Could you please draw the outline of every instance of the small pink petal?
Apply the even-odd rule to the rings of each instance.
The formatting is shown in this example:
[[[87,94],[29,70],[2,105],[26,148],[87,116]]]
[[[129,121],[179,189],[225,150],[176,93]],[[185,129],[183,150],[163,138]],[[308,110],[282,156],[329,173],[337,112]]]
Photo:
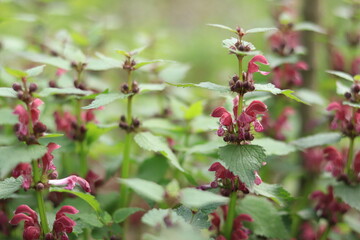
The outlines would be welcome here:
[[[217,118],[222,116],[224,113],[228,113],[228,111],[223,107],[217,107],[216,110],[215,108],[211,114],[212,117],[217,117]]]

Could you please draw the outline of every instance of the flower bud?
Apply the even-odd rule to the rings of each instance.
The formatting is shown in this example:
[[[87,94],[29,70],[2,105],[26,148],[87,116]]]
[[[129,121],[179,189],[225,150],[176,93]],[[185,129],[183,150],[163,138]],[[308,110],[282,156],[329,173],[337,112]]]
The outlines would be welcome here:
[[[344,96],[346,99],[350,99],[352,95],[351,94],[350,92],[345,92]]]
[[[137,119],[133,119],[133,126],[136,128],[140,126],[140,121]]]
[[[123,114],[122,116],[121,114],[120,121],[125,122],[126,122],[126,118]]]
[[[37,122],[34,127],[33,129],[35,133],[42,133],[46,132],[47,128],[47,126],[41,122]]]
[[[359,93],[360,89],[360,86],[357,84],[356,84],[353,86],[353,90],[355,93]]]
[[[21,90],[22,90],[22,88],[20,84],[18,83],[14,83],[12,86],[13,90],[17,92]]]
[[[49,174],[48,177],[50,179],[57,179],[58,177],[58,172],[55,170]]]
[[[50,88],[56,88],[57,86],[56,82],[53,80],[49,81],[49,84],[48,84]]]
[[[232,78],[233,81],[236,82],[239,80],[239,77],[236,73]]]
[[[38,88],[37,84],[33,83],[31,83],[29,87],[29,89],[30,93],[35,92]]]
[[[36,184],[36,190],[38,191],[42,191],[44,188],[45,187],[43,183],[40,182]]]
[[[121,85],[120,91],[125,94],[127,94],[129,91],[129,87],[127,83],[125,83]]]

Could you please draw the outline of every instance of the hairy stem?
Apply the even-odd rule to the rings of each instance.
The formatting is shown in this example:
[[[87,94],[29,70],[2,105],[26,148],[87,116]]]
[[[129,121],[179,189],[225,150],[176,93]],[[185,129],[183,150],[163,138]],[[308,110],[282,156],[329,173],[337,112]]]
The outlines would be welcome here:
[[[49,233],[49,228],[47,219],[46,215],[46,211],[44,201],[43,194],[42,190],[39,190],[35,188],[35,193],[38,207],[39,211],[40,219],[40,223],[42,231],[42,235],[45,236],[46,233]],[[33,174],[33,181],[36,185],[39,182],[41,177],[39,173],[38,162],[37,160],[33,160],[32,162]]]
[[[224,228],[224,234],[226,238],[226,239],[230,240],[233,227],[233,222],[235,218],[236,210],[237,193],[236,192],[232,192],[230,196],[230,202],[229,204],[227,216]]]

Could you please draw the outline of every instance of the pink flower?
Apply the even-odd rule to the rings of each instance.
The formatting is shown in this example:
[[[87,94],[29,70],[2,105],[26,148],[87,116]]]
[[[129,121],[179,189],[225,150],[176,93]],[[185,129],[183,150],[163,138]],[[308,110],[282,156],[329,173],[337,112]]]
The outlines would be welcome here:
[[[79,211],[75,208],[71,206],[64,206],[56,213],[56,217],[53,225],[53,229],[52,233],[55,238],[56,239],[67,240],[69,239],[67,235],[73,231],[73,228],[76,224],[76,222],[71,219],[67,216],[66,217],[65,213],[70,214],[77,214]]]
[[[40,238],[41,230],[38,220],[36,212],[26,205],[21,205],[16,209],[14,217],[11,219],[10,224],[14,225],[18,225],[21,221],[25,222],[24,226],[23,237],[24,240],[36,240]]]
[[[330,225],[334,225],[339,221],[339,217],[340,217],[345,213],[347,212],[350,207],[347,204],[339,202],[336,200],[334,195],[332,186],[328,186],[328,194],[326,194],[320,191],[316,191],[312,193],[310,197],[311,199],[316,201],[317,203],[315,207],[315,209],[321,217],[326,219],[328,220]]]
[[[360,57],[356,57],[352,62],[351,67],[351,74],[354,76],[360,74]]]
[[[299,46],[299,33],[294,31],[277,31],[269,37],[270,44],[273,51],[283,56],[289,55],[289,54],[293,53],[295,48]]]
[[[214,109],[212,113],[211,114],[212,117],[220,118],[220,124],[224,126],[229,126],[233,123],[231,115],[224,107],[219,107],[215,109]]]
[[[73,126],[76,125],[77,121],[76,117],[74,116],[69,112],[60,113],[58,112],[54,112],[55,123],[57,128],[57,131],[60,131],[65,132],[68,137],[71,138],[73,137]]]
[[[85,180],[89,183],[91,191],[91,194],[95,194],[96,187],[97,187],[102,184],[103,179],[101,177],[91,170],[89,170],[85,178]]]
[[[28,131],[29,117],[28,113],[25,108],[21,105],[17,105],[14,110],[13,113],[13,114],[18,115],[18,118],[19,122],[17,126],[17,130],[16,132],[17,136],[26,136],[28,133]]]
[[[48,150],[42,158],[42,165],[43,173],[45,174],[49,174],[56,169],[55,165],[53,163],[54,156],[52,154],[53,151],[61,147],[58,145],[54,143],[49,143],[47,146]]]
[[[30,188],[32,181],[32,168],[30,163],[20,163],[13,169],[12,174],[12,176],[15,178],[19,178],[17,177],[22,176],[23,177],[23,181],[22,186],[25,190],[28,190]]]
[[[345,61],[344,57],[339,51],[335,50],[334,50],[332,51],[331,52],[331,69],[338,71],[345,71]]]
[[[31,118],[34,126],[39,120],[40,112],[41,111],[37,108],[44,103],[43,101],[37,98],[35,98],[30,105]]]
[[[335,111],[335,116],[332,122],[331,123],[331,128],[335,130],[336,129],[339,127],[339,122],[340,124],[340,128],[345,128],[347,127],[347,123],[351,121],[352,115],[352,110],[350,106],[346,105],[342,105],[341,103],[337,102],[333,102],[329,104],[327,108],[328,111]]]
[[[328,162],[325,167],[325,170],[329,172],[331,172],[334,177],[338,177],[344,172],[344,168],[346,163],[346,156],[339,153],[337,149],[331,146],[324,148],[324,150],[325,158]]]
[[[66,73],[67,71],[67,70],[60,68],[58,68],[56,72],[56,76],[59,77]]]
[[[355,157],[353,165],[354,171],[358,179],[359,177],[360,179],[360,151],[358,152],[357,153]]]
[[[81,189],[82,187],[84,191],[88,192],[92,191],[91,190],[89,183],[84,179],[75,175],[72,175],[68,177],[63,179],[56,179],[50,180],[47,182],[51,185],[58,186],[66,186],[65,189],[72,190],[76,185],[76,184],[80,185]]]
[[[278,118],[275,120],[271,120],[268,114],[266,112],[265,114],[262,118],[261,123],[264,127],[264,129],[268,135],[278,140],[285,140],[284,130],[286,130],[290,129],[290,126],[288,122],[289,117],[296,111],[290,107],[286,107],[280,114]]]
[[[322,170],[323,169],[325,164],[324,160],[324,153],[323,149],[319,148],[309,148],[304,151],[302,155],[303,155],[303,164],[304,168],[312,174],[319,174]]]
[[[299,86],[302,84],[303,80],[302,76],[300,72],[302,70],[308,70],[308,65],[304,62],[300,61],[295,64],[287,63],[280,66],[275,67],[273,70],[274,75],[272,81],[274,85],[278,88],[290,88],[294,86]]]

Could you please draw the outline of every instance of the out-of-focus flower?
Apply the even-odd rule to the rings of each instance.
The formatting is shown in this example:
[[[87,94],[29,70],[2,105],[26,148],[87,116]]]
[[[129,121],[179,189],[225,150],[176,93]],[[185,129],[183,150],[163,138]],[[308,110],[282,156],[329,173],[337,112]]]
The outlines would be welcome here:
[[[280,66],[275,67],[273,70],[273,74],[272,83],[278,88],[290,88],[294,86],[298,86],[302,85],[303,79],[301,74],[300,71],[304,70],[308,70],[308,65],[304,62],[301,61],[294,64],[288,63],[286,63]]]
[[[23,237],[24,240],[36,240],[40,239],[41,230],[36,212],[26,205],[21,205],[16,209],[14,217],[11,219],[10,224],[14,225],[18,225],[21,221],[25,222],[24,226]]]
[[[315,210],[319,216],[326,219],[332,227],[333,226],[339,222],[339,218],[345,213],[347,212],[350,207],[347,204],[339,202],[336,200],[334,195],[332,186],[328,186],[328,194],[326,194],[320,191],[316,191],[311,194],[310,198],[316,202]]]
[[[19,178],[17,177],[22,176],[23,177],[23,181],[22,186],[25,190],[28,190],[30,188],[32,181],[32,168],[30,163],[20,163],[13,169],[12,174],[12,176],[15,178]]]
[[[332,146],[328,146],[330,147],[326,147],[323,151],[325,156],[325,160],[329,161],[328,162],[325,167],[325,170],[332,173],[331,174],[335,177],[338,177],[342,175],[344,172],[344,170],[346,162],[346,154],[341,154],[337,149]]]
[[[284,132],[290,129],[291,127],[289,123],[289,117],[295,113],[294,109],[290,107],[285,107],[279,116],[276,120],[272,120],[267,112],[262,118],[261,123],[262,124],[264,128],[264,132],[268,135],[278,140],[280,140],[284,141],[286,138],[284,134]]]

